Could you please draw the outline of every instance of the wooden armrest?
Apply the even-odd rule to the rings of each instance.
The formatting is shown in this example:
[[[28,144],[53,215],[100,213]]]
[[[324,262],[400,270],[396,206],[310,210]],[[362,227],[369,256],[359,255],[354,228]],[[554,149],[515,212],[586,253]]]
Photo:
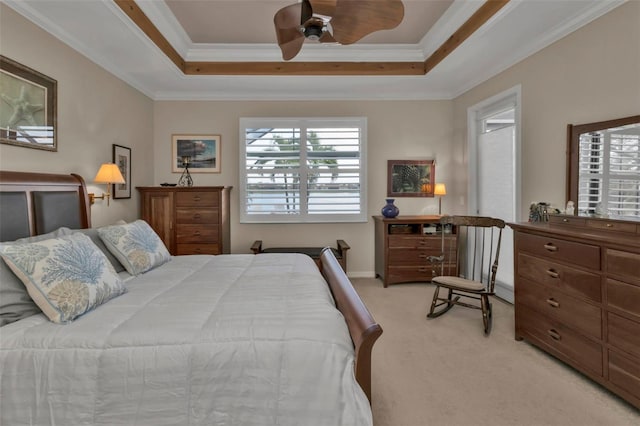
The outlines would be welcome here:
[[[254,254],[258,254],[262,252],[262,240],[255,240],[250,249]]]
[[[346,254],[345,252],[350,249],[350,246],[343,240],[337,240],[337,246],[338,252],[344,256],[346,256]]]

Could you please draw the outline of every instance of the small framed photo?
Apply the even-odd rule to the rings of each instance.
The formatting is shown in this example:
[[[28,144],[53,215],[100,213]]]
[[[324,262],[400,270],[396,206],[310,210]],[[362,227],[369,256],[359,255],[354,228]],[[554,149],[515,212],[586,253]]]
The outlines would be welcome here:
[[[0,105],[0,143],[51,151],[57,151],[57,81],[41,73],[4,56],[0,55]]]
[[[185,165],[188,165],[190,173],[220,173],[221,135],[172,135],[172,154],[171,158],[172,164],[172,172],[176,173],[180,173],[184,171]]]
[[[117,165],[125,180],[125,183],[121,184],[113,184],[112,192],[113,194],[113,199],[124,199],[131,198],[131,149],[124,146],[113,144],[113,162]]]
[[[435,184],[435,160],[388,160],[388,174],[387,197],[433,197]]]

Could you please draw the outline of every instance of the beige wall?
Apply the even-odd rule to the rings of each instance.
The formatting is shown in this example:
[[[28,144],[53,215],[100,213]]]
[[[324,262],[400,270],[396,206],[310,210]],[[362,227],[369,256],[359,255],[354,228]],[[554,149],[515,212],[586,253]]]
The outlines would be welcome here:
[[[448,183],[454,179],[452,139],[452,101],[370,102],[245,102],[166,101],[155,103],[154,154],[155,171],[153,183],[176,182],[181,175],[171,173],[171,134],[205,133],[220,134],[222,138],[221,153],[221,174],[192,174],[195,185],[233,185],[231,201],[231,225],[232,253],[248,253],[253,240],[262,239],[266,246],[304,245],[313,246],[335,245],[336,238],[345,239],[352,248],[349,254],[348,267],[350,276],[372,275],[374,270],[373,223],[370,218],[367,223],[329,224],[274,224],[268,225],[240,224],[238,219],[239,117],[344,116],[367,116],[368,131],[367,152],[368,177],[367,182],[368,216],[379,215],[386,196],[387,159],[419,159],[432,158],[436,160],[436,180]],[[396,203],[402,214],[437,214],[437,201],[433,198],[397,198]],[[452,201],[460,198],[452,196],[443,199],[443,209],[453,209]]]
[[[607,14],[471,90],[454,100],[454,140],[463,163],[461,168],[466,171],[467,108],[483,100],[519,84],[522,88],[522,196],[521,212],[523,221],[527,218],[529,204],[533,201],[548,201],[557,206],[563,206],[566,201],[565,183],[566,165],[566,124],[579,124],[640,114],[640,1],[630,1]]]
[[[112,143],[133,148],[133,185],[156,185],[162,182],[176,182],[180,175],[171,173],[170,161],[171,135],[177,133],[213,133],[222,135],[222,172],[218,174],[194,174],[195,185],[230,185],[236,187],[232,192],[232,252],[247,253],[252,240],[261,239],[269,245],[310,244],[317,245],[334,244],[337,238],[345,239],[353,247],[349,261],[349,273],[355,276],[373,274],[373,225],[371,220],[363,224],[243,225],[238,222],[238,118],[243,117],[288,116],[363,116],[368,118],[368,216],[378,214],[386,196],[386,159],[434,158],[437,162],[436,180],[447,183],[448,194],[443,200],[443,212],[466,213],[466,116],[468,107],[518,84],[522,85],[522,214],[526,215],[530,200],[547,200],[559,205],[564,204],[566,125],[632,115],[640,113],[640,51],[637,46],[640,35],[640,2],[631,1],[452,101],[252,102],[202,102],[152,101],[4,6],[0,5],[0,53],[42,72],[58,81],[58,132],[59,149],[57,153],[0,145],[0,169],[67,173],[76,172],[86,177],[91,190],[102,192],[103,187],[90,182],[100,162],[111,161]],[[131,220],[138,217],[138,199],[135,189],[131,200],[116,200],[108,209],[100,200],[93,208],[94,225],[99,226],[121,218]],[[403,214],[428,214],[437,212],[437,199],[399,198],[395,201]]]
[[[145,155],[153,150],[153,101],[117,78],[4,5],[0,3],[0,50],[1,54],[57,80],[58,100],[57,152],[52,152],[0,144],[0,168],[6,170],[60,173],[78,173],[84,177],[91,192],[103,193],[106,186],[94,184],[92,180],[102,162],[112,162],[112,143],[132,148],[132,180],[134,185],[151,184],[153,177],[153,164]],[[134,189],[131,200],[124,199],[112,201],[108,209],[104,201],[98,200],[92,208],[93,226],[99,226],[110,223],[118,219],[132,220],[138,217],[138,199]]]

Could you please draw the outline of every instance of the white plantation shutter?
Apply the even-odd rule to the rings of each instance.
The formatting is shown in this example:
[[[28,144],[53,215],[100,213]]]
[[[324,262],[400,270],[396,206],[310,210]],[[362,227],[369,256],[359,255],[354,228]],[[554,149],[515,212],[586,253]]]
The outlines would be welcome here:
[[[286,222],[357,222],[366,221],[365,198],[365,164],[366,118],[241,118],[240,123],[241,146],[240,159],[240,177],[241,223]]]
[[[627,126],[616,129],[612,129],[584,134],[580,136],[578,206],[579,212],[595,213],[599,203],[603,212],[613,217],[640,217],[640,135],[631,130],[633,126]]]

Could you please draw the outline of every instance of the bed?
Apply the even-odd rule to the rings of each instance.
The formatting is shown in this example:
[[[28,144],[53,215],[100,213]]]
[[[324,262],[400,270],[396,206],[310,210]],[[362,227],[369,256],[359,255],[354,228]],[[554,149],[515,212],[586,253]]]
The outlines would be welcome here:
[[[250,425],[285,424],[371,425],[371,354],[374,343],[383,331],[365,307],[330,250],[323,251],[320,271],[309,257],[299,254],[194,255],[172,257],[153,269],[135,275],[123,270],[115,270],[123,292],[63,325],[51,322],[44,313],[33,314],[0,327],[0,424],[127,425]],[[8,242],[37,235],[64,232],[64,236],[38,243],[79,240],[93,232],[92,242],[100,242],[91,226],[89,198],[81,176],[0,171],[0,241]]]

